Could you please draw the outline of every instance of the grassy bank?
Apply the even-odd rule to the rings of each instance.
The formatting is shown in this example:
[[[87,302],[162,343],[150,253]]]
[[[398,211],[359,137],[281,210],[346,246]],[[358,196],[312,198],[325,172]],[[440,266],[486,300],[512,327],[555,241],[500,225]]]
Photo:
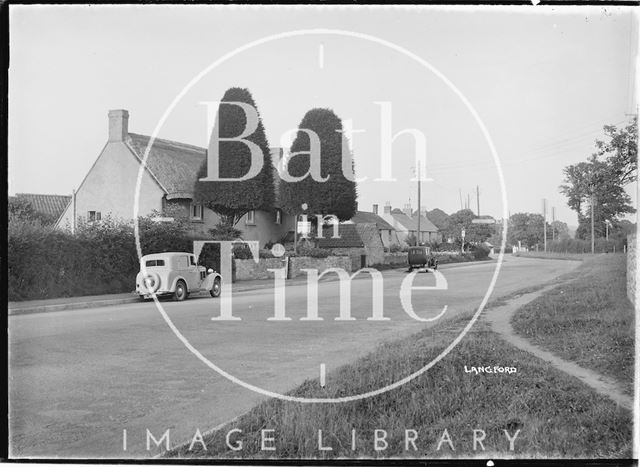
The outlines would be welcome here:
[[[601,255],[599,254],[593,255],[589,253],[559,253],[555,252],[533,251],[528,252],[518,252],[513,254],[513,256],[517,256],[530,258],[549,259],[573,260],[582,261],[589,258]]]
[[[519,310],[513,318],[514,329],[534,343],[580,365],[616,379],[629,395],[633,391],[634,355],[634,310],[626,296],[626,256],[621,254],[607,254],[588,258],[580,265],[573,280],[550,291]]]
[[[576,380],[501,340],[480,320],[455,349],[425,374],[392,391],[359,401],[337,404],[304,404],[270,400],[259,405],[234,422],[205,438],[207,451],[199,444],[169,453],[170,457],[272,458],[445,457],[631,457],[631,414]],[[308,380],[289,394],[303,397],[334,397],[357,394],[379,388],[411,373],[426,365],[452,341],[469,319],[469,313],[401,340],[384,344],[368,356],[328,374],[326,387],[320,387],[318,380]],[[464,368],[494,365],[517,368],[516,373],[474,374]],[[265,429],[275,430],[269,435],[275,438],[275,451],[261,451],[261,432]],[[242,439],[242,451],[232,451],[226,446],[225,435],[234,427],[243,431],[232,435],[233,442]],[[374,450],[374,430],[386,430],[386,450]],[[486,451],[473,444],[473,429],[483,430],[486,435],[483,444]],[[405,445],[405,430],[416,430],[415,448]],[[331,452],[318,449],[318,430],[322,430],[324,446],[332,447]],[[512,437],[520,430],[511,452],[504,430]],[[455,450],[446,441],[437,449],[446,429]],[[355,430],[355,450],[352,449],[352,430]]]

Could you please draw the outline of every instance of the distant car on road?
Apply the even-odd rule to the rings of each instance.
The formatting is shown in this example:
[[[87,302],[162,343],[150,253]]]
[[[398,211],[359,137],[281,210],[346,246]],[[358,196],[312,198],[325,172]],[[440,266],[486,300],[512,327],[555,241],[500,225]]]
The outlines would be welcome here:
[[[185,299],[192,293],[208,291],[212,297],[219,297],[221,290],[222,276],[211,269],[207,270],[204,266],[197,265],[195,254],[179,252],[168,252],[164,253],[152,254],[142,256],[140,264],[140,270],[136,278],[136,293],[143,299],[152,297],[153,293],[157,296],[167,296],[172,295],[174,300],[181,301]]]
[[[430,247],[426,246],[415,246],[409,248],[408,254],[408,258],[409,272],[415,268],[430,268],[436,270],[438,265],[438,261],[436,257],[430,252]]]

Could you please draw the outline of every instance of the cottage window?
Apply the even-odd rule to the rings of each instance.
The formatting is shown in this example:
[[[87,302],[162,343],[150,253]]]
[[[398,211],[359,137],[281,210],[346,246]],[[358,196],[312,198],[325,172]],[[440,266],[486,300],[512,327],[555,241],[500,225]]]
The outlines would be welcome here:
[[[255,225],[255,210],[252,210],[248,212],[246,218],[246,224],[249,225]]]
[[[191,211],[190,215],[192,220],[202,220],[203,218],[203,206],[200,204],[191,203]]]
[[[100,221],[101,219],[101,212],[95,211],[88,211],[88,213],[87,218],[89,222]]]
[[[275,223],[277,224],[281,224],[282,222],[282,213],[281,209],[276,209],[275,214]]]

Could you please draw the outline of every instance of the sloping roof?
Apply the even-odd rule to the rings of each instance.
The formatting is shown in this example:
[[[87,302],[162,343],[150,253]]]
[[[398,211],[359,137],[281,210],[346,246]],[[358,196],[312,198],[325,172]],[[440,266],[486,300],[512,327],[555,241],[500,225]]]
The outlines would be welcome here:
[[[161,139],[155,139],[147,160],[147,167],[167,192],[167,199],[178,198],[192,198],[197,172],[205,159],[207,150],[203,148],[173,141]],[[151,138],[149,136],[130,133],[127,141],[138,157],[142,160],[146,149]]]
[[[357,211],[355,215],[350,219],[354,224],[358,224],[371,223],[375,224],[378,230],[394,230],[393,226],[392,226],[380,216],[371,212]]]
[[[147,162],[147,167],[167,192],[167,199],[182,198],[193,198],[197,173],[207,155],[207,149],[200,147],[178,142],[156,138],[150,150]],[[133,133],[129,133],[127,142],[134,151],[138,158],[142,160],[151,137]],[[278,196],[278,183],[280,178],[274,161],[282,157],[282,148],[270,148],[271,157],[274,162],[274,176],[276,199]]]
[[[365,246],[356,228],[356,224],[339,224],[339,238],[332,238],[333,234],[333,226],[323,226],[323,238],[318,239],[318,248],[361,248]]]
[[[62,213],[70,202],[72,197],[65,195],[32,194],[32,193],[16,193],[16,197],[24,199],[28,201],[36,212],[49,215],[57,219]]]
[[[420,231],[423,232],[436,232],[439,230],[428,218],[424,216],[420,216]],[[412,217],[412,219],[416,225],[416,229],[417,231],[417,226],[418,218],[417,214]]]
[[[383,248],[384,246],[381,238],[379,229],[375,223],[359,223],[355,225],[358,233],[365,246],[373,248]]]
[[[417,231],[417,226],[413,220],[403,212],[397,208],[391,211],[391,215],[395,221],[399,223],[409,231]]]

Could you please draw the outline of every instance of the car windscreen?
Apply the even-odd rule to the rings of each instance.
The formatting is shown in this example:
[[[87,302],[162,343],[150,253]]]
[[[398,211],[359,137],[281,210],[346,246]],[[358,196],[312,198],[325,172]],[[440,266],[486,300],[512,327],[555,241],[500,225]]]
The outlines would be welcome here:
[[[165,265],[165,261],[161,259],[157,259],[159,260],[147,260],[145,264],[146,267],[158,267],[163,266]]]

